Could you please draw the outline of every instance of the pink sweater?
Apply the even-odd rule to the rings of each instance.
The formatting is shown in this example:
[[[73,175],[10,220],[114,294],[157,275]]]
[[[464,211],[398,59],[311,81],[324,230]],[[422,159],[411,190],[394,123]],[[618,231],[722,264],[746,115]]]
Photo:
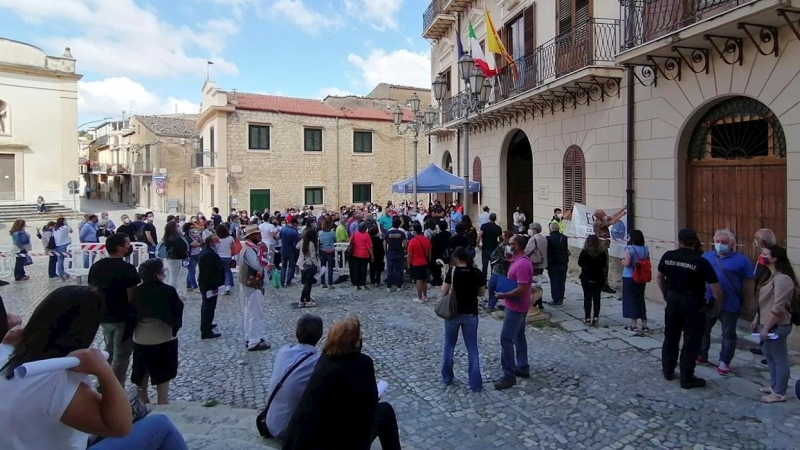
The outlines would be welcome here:
[[[786,308],[791,302],[794,292],[794,283],[790,277],[781,273],[776,273],[769,281],[760,288],[758,301],[760,314],[761,324],[763,324],[770,313],[777,315],[781,318],[777,323],[777,325],[791,324],[791,316]]]

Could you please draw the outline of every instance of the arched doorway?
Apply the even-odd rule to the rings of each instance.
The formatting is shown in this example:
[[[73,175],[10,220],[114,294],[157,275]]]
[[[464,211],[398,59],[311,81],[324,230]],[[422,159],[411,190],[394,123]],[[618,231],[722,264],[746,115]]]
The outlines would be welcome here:
[[[756,100],[745,97],[732,97],[710,108],[700,119],[692,133],[687,154],[685,207],[687,226],[694,229],[705,244],[712,242],[715,229],[728,228],[736,234],[740,252],[755,260],[756,254],[752,241],[755,231],[761,228],[768,228],[774,231],[780,243],[785,244],[787,232],[787,187],[786,140],[780,121],[770,109]]]
[[[482,183],[482,163],[480,157],[475,157],[473,160],[472,173],[472,177],[471,181]],[[477,192],[472,194],[472,204],[479,207],[480,200],[480,196]],[[480,214],[480,210],[478,213]]]
[[[450,152],[445,150],[442,160],[442,168],[448,172],[453,174],[453,160]],[[436,198],[440,200],[444,206],[451,204],[454,198],[453,194],[436,194]]]
[[[533,158],[530,143],[525,133],[518,129],[511,137],[508,143],[506,162],[505,192],[506,196],[506,221],[503,227],[510,229],[513,222],[512,216],[518,206],[526,217],[526,226],[533,221]]]

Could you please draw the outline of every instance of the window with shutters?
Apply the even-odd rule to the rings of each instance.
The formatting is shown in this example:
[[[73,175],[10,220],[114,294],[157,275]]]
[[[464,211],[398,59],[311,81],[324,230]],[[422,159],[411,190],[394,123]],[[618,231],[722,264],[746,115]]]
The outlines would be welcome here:
[[[249,127],[249,150],[270,150],[270,125],[255,125],[251,124]]]
[[[352,184],[352,191],[353,203],[357,203],[372,202],[372,185],[367,183],[360,184]]]
[[[563,180],[564,202],[564,210],[568,210],[576,203],[585,204],[585,159],[583,151],[580,147],[573,145],[568,148],[565,154],[563,164]]]
[[[446,91],[445,98],[449,98],[451,95],[451,88],[452,90],[451,83],[452,75],[450,66],[448,68],[441,72],[441,75],[446,83],[447,90]]]
[[[322,152],[322,128],[304,128],[304,151],[309,152]]]
[[[591,16],[592,4],[592,0],[559,0],[557,13],[558,31],[559,35],[569,32],[577,26],[588,22]]]
[[[509,30],[507,39],[508,45],[507,49],[514,60],[521,58],[525,53],[525,33],[523,15],[520,15],[505,25],[508,30]]]
[[[473,161],[472,180],[479,183],[482,183],[482,163],[480,157],[475,157]],[[479,205],[479,195],[477,192],[472,194],[472,204]]]
[[[305,205],[323,205],[323,188],[319,187],[309,187],[304,189]]]
[[[354,141],[353,151],[356,153],[373,153],[373,137],[371,131],[354,131],[353,137]]]

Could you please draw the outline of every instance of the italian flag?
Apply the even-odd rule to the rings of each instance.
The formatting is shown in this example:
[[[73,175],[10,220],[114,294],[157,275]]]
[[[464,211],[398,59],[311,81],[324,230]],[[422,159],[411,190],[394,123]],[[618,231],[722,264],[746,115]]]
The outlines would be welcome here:
[[[486,58],[475,33],[473,25],[470,20],[468,31],[469,42],[471,54],[475,65],[482,71],[487,78],[497,75],[494,58]]]

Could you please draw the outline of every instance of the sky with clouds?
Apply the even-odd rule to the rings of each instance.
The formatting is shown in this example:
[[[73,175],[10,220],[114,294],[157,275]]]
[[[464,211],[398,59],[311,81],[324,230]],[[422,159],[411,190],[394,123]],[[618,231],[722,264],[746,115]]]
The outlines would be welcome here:
[[[211,60],[211,78],[223,89],[297,97],[323,98],[327,95],[367,94],[377,83],[384,82],[425,87],[430,85],[430,44],[420,37],[423,13],[429,2],[425,0],[0,0],[0,37],[26,42],[40,47],[51,55],[60,56],[68,46],[77,61],[77,71],[84,76],[79,83],[79,113],[82,122],[104,117],[121,117],[123,110],[137,114],[198,113],[201,87],[206,77],[207,60]]]

